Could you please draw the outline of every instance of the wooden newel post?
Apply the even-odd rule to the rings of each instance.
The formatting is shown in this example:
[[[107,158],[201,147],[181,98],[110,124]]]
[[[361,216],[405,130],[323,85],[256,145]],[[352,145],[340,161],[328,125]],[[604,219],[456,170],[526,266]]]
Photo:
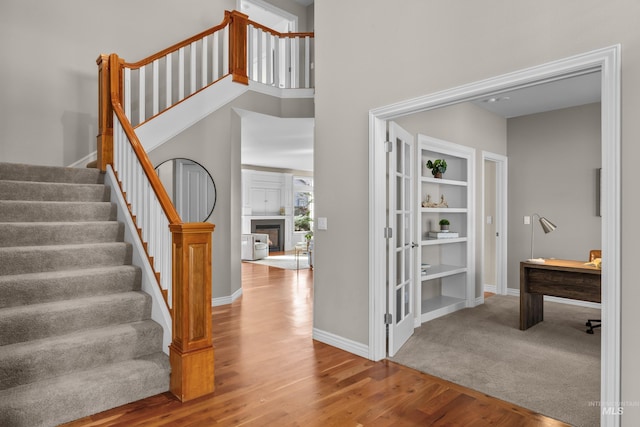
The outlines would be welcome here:
[[[231,16],[230,20],[229,61],[230,72],[232,75],[232,81],[248,85],[249,80],[247,70],[247,43],[248,15],[235,11],[225,12]]]
[[[110,72],[109,55],[101,54],[96,61],[98,68],[98,85],[99,89],[98,98],[98,113],[99,131],[97,137],[97,166],[102,172],[106,171],[106,165],[113,161],[113,111],[111,106],[110,91]]]
[[[172,300],[173,322],[173,339],[170,348],[170,360],[171,366],[170,391],[183,402],[212,393],[214,389],[214,351],[212,342],[211,287],[211,247],[214,225],[209,223],[170,224],[173,240],[173,293]]]
[[[99,132],[97,136],[97,166],[102,172],[106,171],[106,166],[113,163],[113,117],[112,96],[114,96],[121,102],[122,86],[122,81],[121,70],[123,61],[115,54],[107,55],[101,54],[96,61],[98,66],[98,81],[99,85],[98,104],[98,110]]]

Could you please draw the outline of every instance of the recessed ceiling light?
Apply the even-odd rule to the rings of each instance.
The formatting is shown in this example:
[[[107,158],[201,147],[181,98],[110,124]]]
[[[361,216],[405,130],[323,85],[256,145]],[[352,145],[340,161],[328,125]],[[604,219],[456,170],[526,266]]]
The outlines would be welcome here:
[[[510,100],[510,97],[490,97],[492,98],[485,99],[484,102],[489,103],[494,103],[499,102],[506,101]]]

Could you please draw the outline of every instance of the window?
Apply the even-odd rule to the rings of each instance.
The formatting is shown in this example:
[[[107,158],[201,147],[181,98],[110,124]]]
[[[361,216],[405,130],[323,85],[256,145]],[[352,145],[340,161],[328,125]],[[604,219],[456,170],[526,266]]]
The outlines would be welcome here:
[[[294,177],[294,183],[293,187],[294,191],[294,231],[299,232],[307,232],[312,230],[313,216],[313,179],[308,177]]]

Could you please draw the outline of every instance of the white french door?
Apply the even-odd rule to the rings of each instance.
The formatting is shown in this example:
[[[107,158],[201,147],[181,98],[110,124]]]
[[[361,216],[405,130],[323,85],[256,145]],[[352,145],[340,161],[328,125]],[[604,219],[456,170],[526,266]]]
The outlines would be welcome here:
[[[388,207],[387,226],[387,256],[388,260],[387,279],[388,297],[387,301],[388,345],[388,356],[393,356],[402,346],[414,332],[414,288],[415,262],[413,249],[416,245],[414,241],[414,148],[414,137],[395,123],[390,121],[388,130],[389,134],[388,164],[387,203]]]

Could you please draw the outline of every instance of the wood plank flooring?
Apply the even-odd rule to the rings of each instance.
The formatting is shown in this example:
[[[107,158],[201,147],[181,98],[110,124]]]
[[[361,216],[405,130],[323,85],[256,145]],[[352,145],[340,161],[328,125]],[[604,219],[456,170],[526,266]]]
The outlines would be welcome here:
[[[388,361],[373,362],[318,342],[311,340],[312,318],[313,270],[290,271],[243,262],[243,296],[231,305],[213,308],[213,323],[215,354],[216,390],[213,395],[182,404],[168,393],[156,396],[66,424],[67,427],[106,426],[484,426],[567,426],[560,422],[483,394]]]

